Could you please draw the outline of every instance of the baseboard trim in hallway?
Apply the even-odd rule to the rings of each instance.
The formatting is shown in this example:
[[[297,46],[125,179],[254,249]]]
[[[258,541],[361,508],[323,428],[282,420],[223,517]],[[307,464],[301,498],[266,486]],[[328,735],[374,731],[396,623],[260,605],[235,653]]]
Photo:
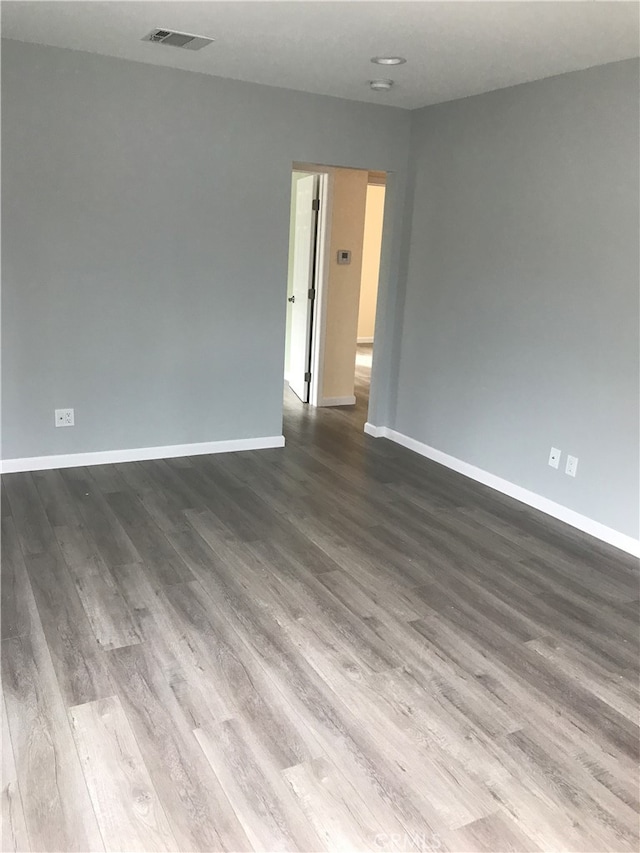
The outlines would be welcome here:
[[[368,422],[364,426],[364,433],[376,438],[386,438],[429,459],[557,519],[573,527],[634,556],[640,557],[640,541],[607,526],[540,495],[412,438],[395,430],[382,426],[376,426]]]
[[[88,452],[72,454],[58,454],[46,456],[6,459],[0,461],[0,473],[11,473],[76,467],[192,456],[251,450],[285,447],[285,435],[277,435],[242,439],[225,440],[175,445]]]
[[[325,397],[321,399],[320,406],[324,407],[350,405],[355,405],[356,401],[356,397],[352,394],[347,396],[335,397]]]

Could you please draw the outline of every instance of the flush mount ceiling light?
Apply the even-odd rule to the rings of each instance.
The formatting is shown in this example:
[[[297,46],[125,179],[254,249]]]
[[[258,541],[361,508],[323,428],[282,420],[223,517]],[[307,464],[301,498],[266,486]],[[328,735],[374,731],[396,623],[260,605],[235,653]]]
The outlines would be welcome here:
[[[369,81],[370,88],[375,91],[389,91],[394,84],[394,81],[389,79],[378,79]]]
[[[377,56],[372,58],[371,57],[371,62],[375,64],[386,66],[394,66],[404,64],[408,61],[404,58],[399,56]]]

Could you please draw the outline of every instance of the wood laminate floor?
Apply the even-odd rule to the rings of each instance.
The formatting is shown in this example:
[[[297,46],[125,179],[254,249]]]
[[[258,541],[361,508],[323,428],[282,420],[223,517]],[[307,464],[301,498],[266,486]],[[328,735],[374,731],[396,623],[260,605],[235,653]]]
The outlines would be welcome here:
[[[3,850],[217,851],[221,850],[636,851],[638,843],[638,581],[635,560],[387,441],[364,436],[368,367],[359,364],[356,407],[313,411],[286,395],[285,449],[7,475],[2,482]]]

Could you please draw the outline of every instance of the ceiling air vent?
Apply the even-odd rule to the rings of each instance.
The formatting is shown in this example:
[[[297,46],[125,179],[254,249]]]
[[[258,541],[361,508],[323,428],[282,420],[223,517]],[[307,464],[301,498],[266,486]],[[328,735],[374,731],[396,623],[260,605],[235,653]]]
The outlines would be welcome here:
[[[172,31],[165,29],[154,29],[150,33],[143,37],[142,41],[148,41],[181,48],[189,50],[198,50],[209,44],[214,40],[210,38]]]

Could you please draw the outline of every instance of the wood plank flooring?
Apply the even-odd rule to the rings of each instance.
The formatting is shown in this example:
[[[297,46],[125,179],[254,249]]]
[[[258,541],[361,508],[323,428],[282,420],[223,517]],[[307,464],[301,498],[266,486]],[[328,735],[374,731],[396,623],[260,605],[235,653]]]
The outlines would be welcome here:
[[[638,562],[561,524],[388,442],[364,436],[369,369],[359,366],[356,407],[313,411],[285,394],[285,449],[4,476],[2,509],[3,851],[232,851],[622,851],[638,849]]]

